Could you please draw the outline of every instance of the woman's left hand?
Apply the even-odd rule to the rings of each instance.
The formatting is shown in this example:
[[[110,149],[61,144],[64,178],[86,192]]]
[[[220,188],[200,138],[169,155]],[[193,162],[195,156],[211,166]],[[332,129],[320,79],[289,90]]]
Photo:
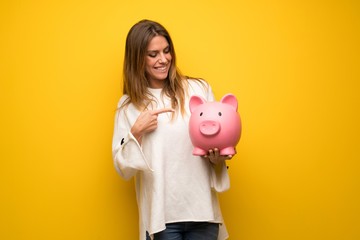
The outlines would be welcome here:
[[[229,160],[234,156],[232,155],[220,155],[220,153],[219,149],[215,148],[209,150],[207,155],[204,155],[203,157],[208,159],[211,163],[216,164],[218,164],[224,162],[225,160]]]

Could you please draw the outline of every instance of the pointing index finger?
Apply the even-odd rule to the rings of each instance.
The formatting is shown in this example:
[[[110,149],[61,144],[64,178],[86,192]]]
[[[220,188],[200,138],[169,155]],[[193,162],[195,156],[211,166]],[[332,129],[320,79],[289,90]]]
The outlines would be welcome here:
[[[169,112],[174,112],[174,109],[170,108],[161,108],[163,109],[158,109],[153,111],[153,114],[157,114],[156,115]]]

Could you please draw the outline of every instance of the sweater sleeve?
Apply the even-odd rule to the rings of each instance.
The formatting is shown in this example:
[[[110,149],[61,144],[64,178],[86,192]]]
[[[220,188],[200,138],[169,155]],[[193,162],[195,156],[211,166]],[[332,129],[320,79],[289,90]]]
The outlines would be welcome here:
[[[131,133],[131,127],[130,122],[126,115],[126,111],[125,108],[119,108],[115,115],[115,120],[113,137],[112,148],[112,154],[115,167],[117,171],[123,178],[127,180],[136,174],[136,172],[140,170],[145,171],[152,171],[152,170],[142,150],[140,145],[136,139]],[[126,97],[122,97],[119,103],[119,107],[124,101]]]
[[[216,165],[213,165],[212,163],[211,172],[211,187],[217,192],[222,192],[227,191],[230,187],[230,181],[227,169],[226,163],[224,162]]]

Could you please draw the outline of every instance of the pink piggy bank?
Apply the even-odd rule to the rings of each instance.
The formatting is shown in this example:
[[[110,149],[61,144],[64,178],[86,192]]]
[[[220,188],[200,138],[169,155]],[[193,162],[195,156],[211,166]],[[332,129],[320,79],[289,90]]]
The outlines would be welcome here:
[[[199,156],[206,155],[210,149],[218,148],[220,151],[220,155],[231,155],[235,154],[235,147],[239,141],[241,136],[241,120],[237,110],[238,106],[238,102],[235,96],[231,94],[227,94],[222,97],[221,102],[206,102],[206,100],[199,96],[194,95],[190,99],[189,105],[191,114],[189,122],[189,130],[190,138],[194,148],[192,153]]]

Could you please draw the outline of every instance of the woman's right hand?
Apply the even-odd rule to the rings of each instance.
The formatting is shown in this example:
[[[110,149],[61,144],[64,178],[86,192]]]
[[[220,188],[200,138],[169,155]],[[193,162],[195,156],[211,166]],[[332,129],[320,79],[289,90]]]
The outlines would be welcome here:
[[[146,110],[140,113],[139,117],[137,119],[131,129],[131,132],[136,139],[141,145],[141,140],[143,135],[150,132],[154,131],[157,127],[157,123],[158,123],[157,119],[159,114],[170,112],[174,112],[174,110],[170,108],[161,108],[163,109],[151,110]]]

